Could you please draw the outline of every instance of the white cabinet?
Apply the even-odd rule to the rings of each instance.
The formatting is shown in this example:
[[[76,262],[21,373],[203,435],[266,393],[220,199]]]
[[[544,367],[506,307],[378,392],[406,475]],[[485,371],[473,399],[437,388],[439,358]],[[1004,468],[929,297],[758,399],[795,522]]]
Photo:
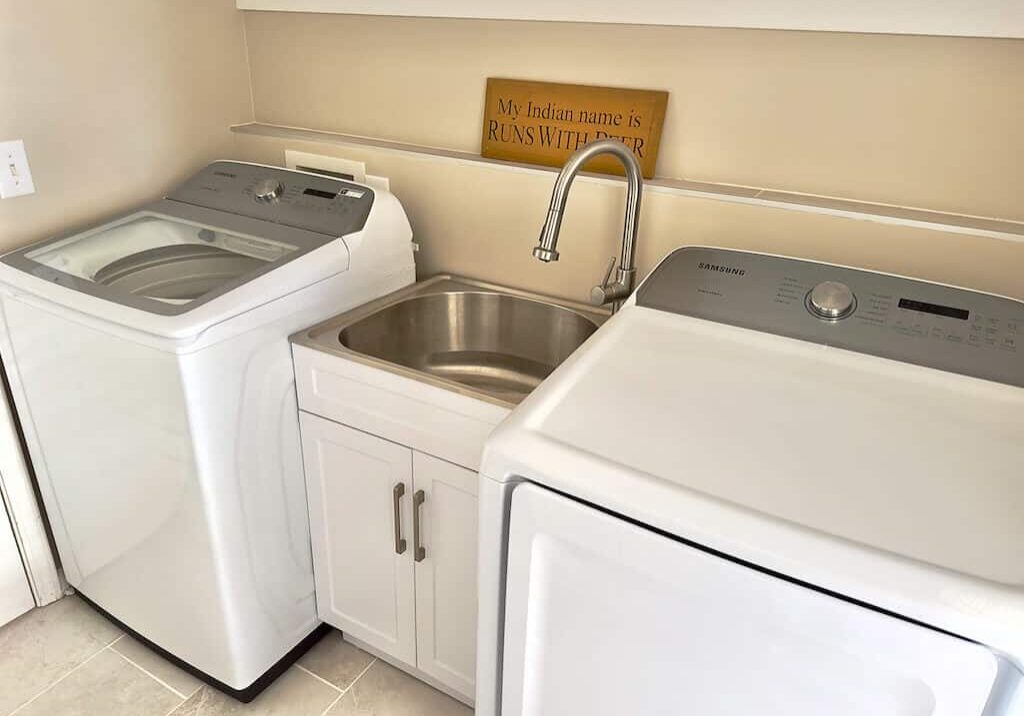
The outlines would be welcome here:
[[[410,499],[412,488],[412,457],[410,449],[302,412],[300,418],[312,540],[318,612],[321,619],[365,642],[404,661],[415,662],[415,590],[408,536],[411,530]]]
[[[319,617],[358,640],[420,671],[469,701],[473,699],[476,633],[477,476],[474,472],[392,442],[303,412],[301,422]]]
[[[424,559],[416,562],[417,661],[420,669],[459,692],[472,697],[475,683],[477,595],[477,473],[421,453],[413,452],[414,496],[422,494],[424,501],[421,507],[421,538],[425,551]]]
[[[321,416],[473,470],[478,470],[485,440],[493,430],[509,413],[509,409],[353,360],[349,360],[301,345],[294,345],[293,350],[299,407],[304,411]]]

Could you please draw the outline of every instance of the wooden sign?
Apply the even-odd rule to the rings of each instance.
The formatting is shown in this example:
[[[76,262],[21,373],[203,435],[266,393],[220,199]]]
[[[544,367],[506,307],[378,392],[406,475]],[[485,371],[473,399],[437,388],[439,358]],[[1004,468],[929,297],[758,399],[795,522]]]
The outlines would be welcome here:
[[[487,82],[481,152],[484,157],[560,167],[574,151],[597,139],[615,139],[623,142],[637,157],[645,179],[654,176],[668,96],[668,92],[489,78]],[[603,156],[594,159],[583,168],[587,171],[624,175],[623,167],[615,157]]]

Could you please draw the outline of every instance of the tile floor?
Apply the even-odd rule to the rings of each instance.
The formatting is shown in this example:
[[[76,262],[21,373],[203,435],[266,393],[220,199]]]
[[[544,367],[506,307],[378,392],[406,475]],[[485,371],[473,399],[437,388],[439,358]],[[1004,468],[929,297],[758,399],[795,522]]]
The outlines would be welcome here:
[[[0,629],[0,716],[301,716],[468,716],[473,712],[464,705],[343,641],[337,632],[332,632],[250,704],[241,704],[204,685],[126,635],[76,597],[67,597],[47,607],[36,609]]]

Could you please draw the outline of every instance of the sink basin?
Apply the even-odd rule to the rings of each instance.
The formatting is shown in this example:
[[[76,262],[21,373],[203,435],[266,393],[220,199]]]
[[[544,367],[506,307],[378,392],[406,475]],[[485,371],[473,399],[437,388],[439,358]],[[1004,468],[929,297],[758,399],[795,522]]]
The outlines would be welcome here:
[[[607,316],[603,313],[583,306],[466,279],[443,276],[425,281],[331,320],[301,335],[296,341],[379,365],[395,372],[503,404],[517,404],[582,344]]]

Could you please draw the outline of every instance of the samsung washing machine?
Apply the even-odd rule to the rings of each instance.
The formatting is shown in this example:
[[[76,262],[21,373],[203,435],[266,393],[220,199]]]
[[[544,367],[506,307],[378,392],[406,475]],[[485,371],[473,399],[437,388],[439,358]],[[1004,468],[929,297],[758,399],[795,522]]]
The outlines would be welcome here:
[[[318,634],[289,333],[412,283],[415,276],[410,226],[398,200],[388,192],[324,176],[223,160],[209,165],[165,198],[98,227],[12,252],[0,259],[0,302],[3,322],[2,355],[66,578],[83,597],[136,635],[223,690],[249,701],[308,646]]]

